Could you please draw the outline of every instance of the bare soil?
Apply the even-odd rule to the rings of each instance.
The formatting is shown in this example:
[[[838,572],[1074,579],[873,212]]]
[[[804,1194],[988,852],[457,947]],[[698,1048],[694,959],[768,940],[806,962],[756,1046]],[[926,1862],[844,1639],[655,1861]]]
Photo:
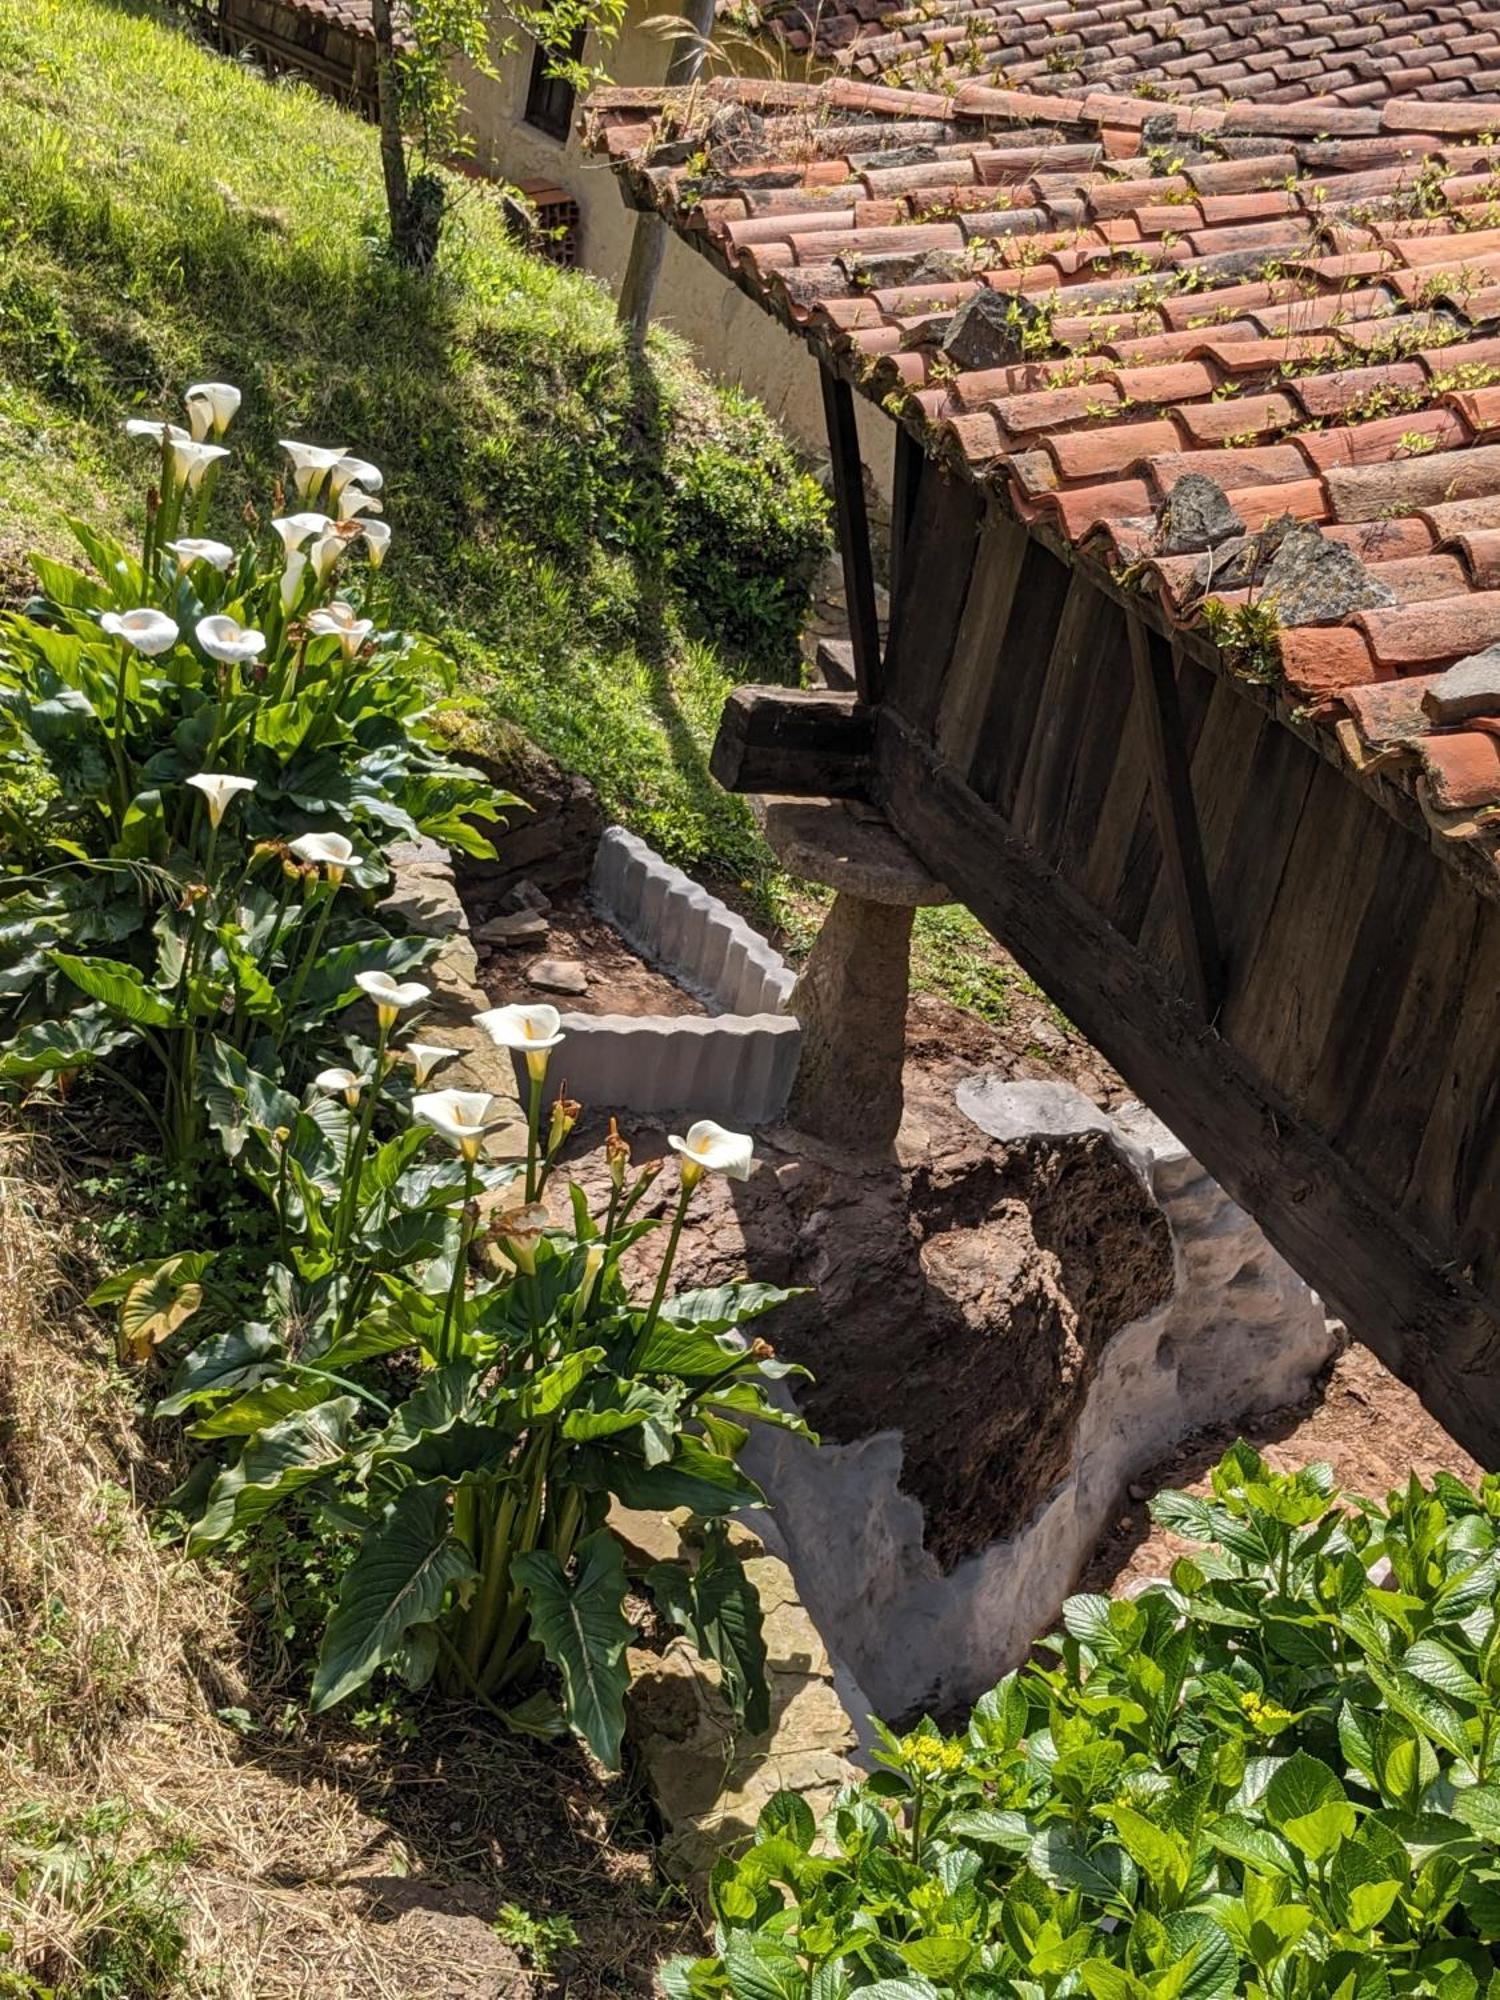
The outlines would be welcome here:
[[[1363,1346],[1352,1342],[1335,1362],[1324,1383],[1311,1396],[1234,1428],[1217,1428],[1188,1439],[1173,1456],[1144,1473],[1078,1587],[1083,1590],[1120,1593],[1146,1578],[1163,1576],[1190,1545],[1151,1523],[1147,1497],[1165,1488],[1207,1493],[1208,1473],[1237,1435],[1244,1435],[1277,1470],[1288,1471],[1322,1460],[1332,1464],[1338,1486],[1349,1494],[1380,1499],[1415,1475],[1427,1483],[1439,1469],[1474,1483],[1482,1470],[1427,1412],[1416,1395]]]
[[[665,975],[648,965],[593,908],[581,893],[554,904],[545,914],[550,932],[545,942],[515,946],[502,944],[478,947],[481,984],[495,1004],[550,1002],[565,1011],[593,1014],[677,1016],[704,1012],[702,1005]],[[535,966],[548,960],[575,961],[583,966],[590,983],[583,995],[562,994],[534,983],[528,975]]]
[[[682,1285],[713,1284],[743,1275],[809,1290],[766,1324],[779,1352],[812,1370],[802,1407],[823,1436],[847,1441],[897,1427],[905,1436],[903,1484],[923,1505],[928,1546],[947,1567],[1018,1527],[1066,1468],[1077,1418],[1103,1348],[1115,1330],[1166,1300],[1172,1281],[1170,1245],[1162,1215],[1103,1134],[1001,1147],[960,1116],[953,1099],[957,1081],[989,1063],[1022,1076],[1049,1072],[987,1025],[931,996],[918,996],[910,1007],[905,1119],[894,1158],[856,1168],[785,1129],[762,1134],[755,1170],[744,1184],[710,1179],[694,1202],[676,1273]],[[666,1150],[662,1132],[638,1128],[631,1137],[641,1159]],[[637,1252],[641,1276],[653,1272],[660,1245],[648,1239]],[[586,1182],[603,1171],[598,1159],[584,1157],[579,1172]],[[656,1209],[673,1199],[668,1176]]]

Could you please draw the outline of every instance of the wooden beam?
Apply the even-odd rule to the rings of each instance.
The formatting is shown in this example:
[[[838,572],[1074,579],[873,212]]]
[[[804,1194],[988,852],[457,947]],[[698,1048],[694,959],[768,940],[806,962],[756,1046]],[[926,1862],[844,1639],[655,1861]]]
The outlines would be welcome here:
[[[923,449],[902,423],[896,426],[888,585],[893,619],[895,603],[906,579],[909,538],[924,461]]]
[[[1493,1391],[1500,1365],[1500,1312],[1357,1174],[1176,991],[1166,974],[1115,932],[1097,908],[1015,837],[1004,819],[970,792],[955,771],[886,709],[878,720],[876,751],[879,804],[919,859],[964,901],[1265,1231],[1270,1240],[1360,1338],[1419,1393],[1427,1407],[1481,1462],[1500,1464],[1500,1412]]]
[[[711,755],[710,770],[719,783],[731,791],[810,797],[867,798],[873,749],[873,716],[852,693],[750,686],[734,689],[725,705]]]
[[[830,452],[839,544],[855,667],[856,691],[861,699],[872,704],[880,699],[881,652],[861,458],[851,387],[824,365],[820,373]]]
[[[1133,614],[1127,614],[1134,679],[1143,728],[1152,809],[1190,990],[1205,1020],[1214,1021],[1224,998],[1223,967],[1205,867],[1179,703],[1174,660],[1170,644]]]

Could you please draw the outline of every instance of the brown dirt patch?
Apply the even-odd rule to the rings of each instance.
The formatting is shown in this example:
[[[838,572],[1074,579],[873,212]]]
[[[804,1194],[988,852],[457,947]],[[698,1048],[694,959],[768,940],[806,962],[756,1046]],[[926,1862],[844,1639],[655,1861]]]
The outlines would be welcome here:
[[[1121,1513],[1078,1586],[1079,1590],[1121,1592],[1146,1578],[1163,1576],[1189,1545],[1150,1522],[1147,1497],[1167,1487],[1206,1494],[1209,1471],[1238,1434],[1245,1436],[1277,1470],[1292,1471],[1317,1460],[1331,1462],[1339,1488],[1351,1494],[1380,1499],[1415,1475],[1426,1483],[1441,1469],[1473,1484],[1483,1471],[1424,1408],[1414,1391],[1395,1377],[1370,1350],[1354,1342],[1338,1357],[1322,1386],[1304,1400],[1269,1413],[1240,1428],[1218,1428],[1195,1435],[1133,1485],[1131,1502]]]
[[[704,1012],[702,1005],[663,974],[650,967],[592,907],[581,894],[555,904],[545,913],[550,933],[544,944],[479,946],[480,976],[485,992],[495,1004],[550,1002],[565,1011],[593,1014],[677,1016]],[[584,995],[563,995],[534,985],[528,977],[531,967],[546,959],[576,961],[582,965],[590,981]]]
[[[767,1326],[779,1351],[811,1369],[814,1379],[799,1399],[811,1423],[828,1439],[851,1440],[893,1428],[904,1433],[903,1487],[923,1505],[927,1546],[946,1567],[1018,1528],[1066,1467],[1079,1414],[1104,1344],[1120,1326],[1154,1309],[1171,1291],[1171,1249],[1161,1213],[1101,1134],[1007,1148],[990,1141],[956,1111],[955,1082],[1004,1051],[998,1032],[938,1000],[923,997],[912,1003],[912,1050],[906,1069],[906,1116],[895,1160],[863,1169],[823,1157],[789,1130],[765,1135],[749,1182],[708,1181],[691,1212],[677,1274],[682,1285],[719,1283],[741,1275],[811,1289]],[[632,1136],[639,1157],[663,1151],[664,1135],[642,1128]],[[649,1238],[637,1254],[642,1273],[652,1269],[660,1246]],[[585,1159],[580,1177],[587,1181],[600,1167]]]

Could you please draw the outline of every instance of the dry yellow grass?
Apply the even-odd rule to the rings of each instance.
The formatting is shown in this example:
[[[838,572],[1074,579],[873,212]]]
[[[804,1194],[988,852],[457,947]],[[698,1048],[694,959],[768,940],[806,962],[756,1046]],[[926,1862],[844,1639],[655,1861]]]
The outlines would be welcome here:
[[[271,1682],[232,1571],[203,1569],[152,1529],[160,1502],[182,1471],[170,1458],[175,1435],[143,1421],[135,1383],[115,1366],[106,1330],[81,1305],[85,1282],[60,1163],[34,1141],[0,1133],[0,1941],[0,1993],[20,1970],[68,2000],[177,1994],[240,2000],[515,2000],[560,1991],[580,2000],[649,1993],[657,1958],[693,1944],[682,1921],[659,1908],[637,1803],[624,1788],[604,1786],[575,1752],[504,1740],[464,1718],[427,1713],[414,1743],[304,1727],[297,1685]],[[489,1928],[503,1901],[570,1916],[582,1938],[558,1985],[529,1973]],[[161,1984],[101,1985],[88,1968],[135,1921],[181,1928],[185,1955],[179,1974]]]

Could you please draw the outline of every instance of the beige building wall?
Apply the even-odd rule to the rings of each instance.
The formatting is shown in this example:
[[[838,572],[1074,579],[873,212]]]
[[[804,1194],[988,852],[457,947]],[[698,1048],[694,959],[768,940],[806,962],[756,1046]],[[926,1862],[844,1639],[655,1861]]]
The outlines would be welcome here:
[[[827,453],[817,365],[805,347],[746,297],[675,234],[669,240],[656,300],[655,319],[690,343],[706,372],[752,393],[814,452]],[[545,181],[563,189],[579,204],[581,264],[617,292],[626,265],[636,217],[624,204],[613,170],[584,151],[575,128],[563,143],[525,121],[533,48],[523,36],[523,46],[498,60],[496,77],[465,74],[466,121],[476,164],[513,182]],[[618,36],[601,59],[614,84],[642,87],[662,81],[672,45],[643,25],[670,9],[634,0]],[[892,423],[862,399],[856,399],[864,458],[883,495],[890,493],[895,431]],[[584,60],[601,61],[591,37]]]

